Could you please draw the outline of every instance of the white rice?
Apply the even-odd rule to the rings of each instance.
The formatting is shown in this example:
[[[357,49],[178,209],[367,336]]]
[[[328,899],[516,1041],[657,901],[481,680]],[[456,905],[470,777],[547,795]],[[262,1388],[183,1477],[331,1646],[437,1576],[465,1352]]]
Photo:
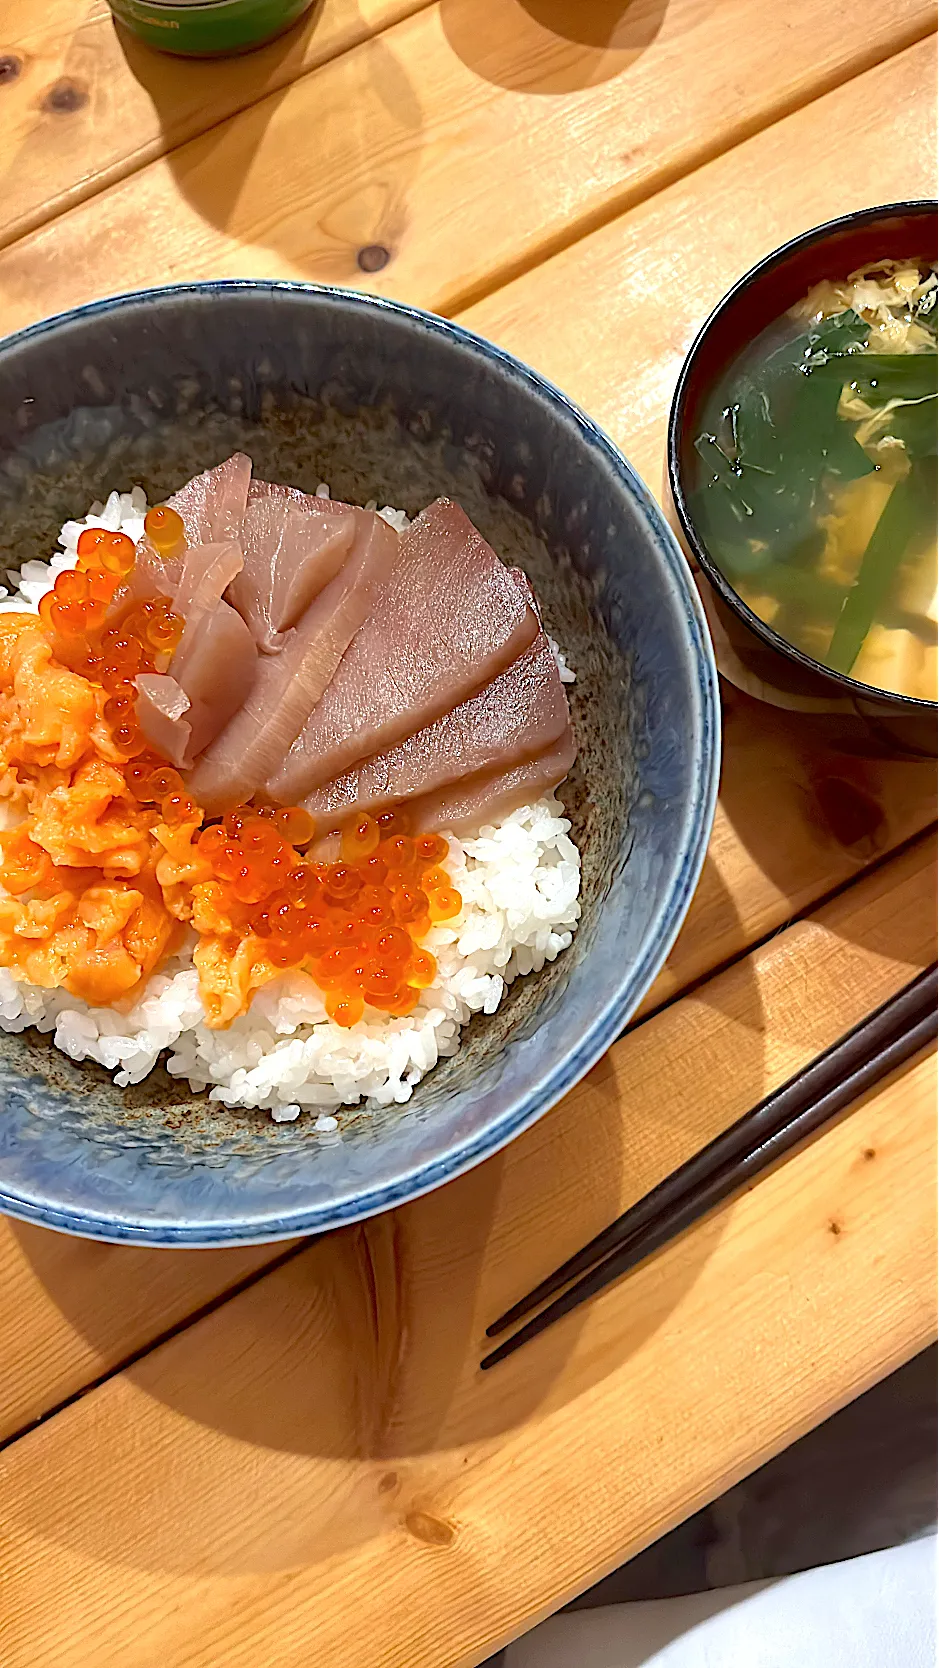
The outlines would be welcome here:
[[[248,1011],[223,1031],[207,1028],[192,956],[196,934],[146,982],[130,1009],[91,1007],[63,990],[34,986],[0,967],[0,1029],[16,1032],[31,1026],[54,1034],[54,1043],[74,1060],[91,1059],[107,1068],[120,1086],[141,1082],[163,1054],[167,1071],[226,1105],[267,1109],[278,1122],[315,1112],[314,1131],[325,1144],[342,1138],[333,1110],[343,1105],[404,1103],[437,1060],[457,1052],[460,1030],[476,1012],[495,1013],[508,985],[519,975],[536,972],[570,945],[580,913],[580,860],[562,804],[552,794],[463,840],[450,836],[446,867],[464,901],[460,916],[434,927],[424,941],[437,960],[438,976],[406,1019],[372,1012],[349,1030],[328,1020],[319,988],[304,972],[289,971],[255,993]],[[15,594],[0,602],[0,610],[35,608],[59,572],[76,564],[78,536],[85,526],[102,526],[140,538],[147,504],[140,487],[93,506],[85,520],[65,523],[52,561],[24,563]],[[377,512],[401,532],[408,526],[405,512],[386,507]],[[575,681],[557,646],[552,643],[564,682]]]

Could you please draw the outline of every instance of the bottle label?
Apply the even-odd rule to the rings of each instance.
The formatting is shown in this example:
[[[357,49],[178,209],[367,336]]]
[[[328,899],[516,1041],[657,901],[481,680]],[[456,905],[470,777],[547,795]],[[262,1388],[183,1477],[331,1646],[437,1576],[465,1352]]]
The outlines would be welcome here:
[[[312,0],[109,0],[113,14],[138,36],[152,45],[174,53],[193,55],[225,54],[258,45],[290,26],[308,9]]]

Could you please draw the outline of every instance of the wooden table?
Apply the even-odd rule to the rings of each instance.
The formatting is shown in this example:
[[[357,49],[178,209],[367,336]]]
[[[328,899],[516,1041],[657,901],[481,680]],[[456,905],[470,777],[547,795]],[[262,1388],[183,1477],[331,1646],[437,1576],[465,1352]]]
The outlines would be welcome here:
[[[172,1254],[94,1246],[3,1221],[0,1242],[0,1660],[5,1668],[429,1668],[475,1663],[632,1554],[923,1346],[933,1335],[934,1056],[919,1061],[761,1183],[489,1377],[475,1370],[483,1324],[516,1295],[934,955],[932,770],[817,754],[793,725],[734,695],[727,703],[724,784],[709,857],[686,927],[638,1023],[567,1100],[506,1152],[430,1198],[315,1245]],[[777,242],[838,211],[933,190],[934,57],[928,0],[786,0],[323,0],[301,29],[253,56],[205,65],[163,59],[114,32],[103,0],[5,0],[0,41],[0,324],[7,331],[69,304],[139,284],[221,274],[283,275],[367,287],[458,316],[548,373],[602,422],[654,487],[660,483],[667,398],[693,330],[732,279]]]

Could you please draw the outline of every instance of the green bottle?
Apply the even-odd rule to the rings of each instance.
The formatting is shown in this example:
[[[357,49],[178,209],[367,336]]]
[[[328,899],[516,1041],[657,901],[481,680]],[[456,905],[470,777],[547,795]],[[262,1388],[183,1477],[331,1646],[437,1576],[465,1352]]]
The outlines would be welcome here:
[[[312,0],[109,0],[113,14],[130,30],[149,44],[166,52],[189,56],[211,56],[231,54],[255,48],[290,27],[312,5]]]

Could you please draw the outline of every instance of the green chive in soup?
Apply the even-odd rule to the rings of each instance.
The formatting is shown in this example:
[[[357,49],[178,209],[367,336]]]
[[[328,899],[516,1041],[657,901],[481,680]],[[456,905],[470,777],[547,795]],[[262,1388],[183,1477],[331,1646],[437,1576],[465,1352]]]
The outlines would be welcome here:
[[[937,553],[936,508],[937,396],[936,269],[925,263],[884,261],[855,273],[845,281],[818,283],[798,306],[765,330],[730,367],[709,397],[695,444],[698,461],[692,511],[709,553],[749,608],[786,640],[825,666],[880,689],[933,701],[937,698]]]

